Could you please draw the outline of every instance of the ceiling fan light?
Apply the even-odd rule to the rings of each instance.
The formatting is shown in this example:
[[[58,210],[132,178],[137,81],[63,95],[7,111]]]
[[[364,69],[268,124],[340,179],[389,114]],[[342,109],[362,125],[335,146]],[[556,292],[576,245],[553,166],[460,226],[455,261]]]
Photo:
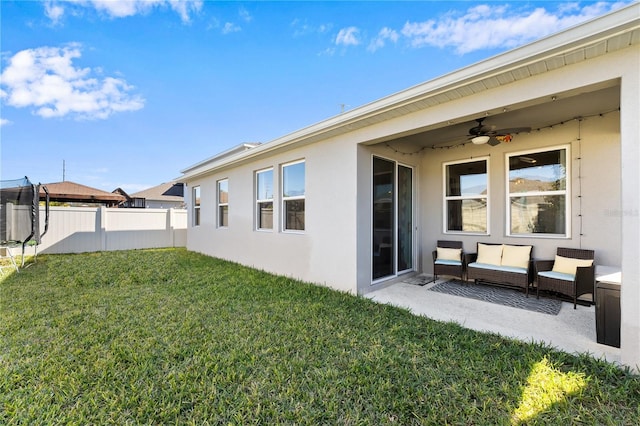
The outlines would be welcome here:
[[[471,140],[473,144],[479,145],[487,143],[490,139],[490,136],[485,135],[481,135],[473,138]]]

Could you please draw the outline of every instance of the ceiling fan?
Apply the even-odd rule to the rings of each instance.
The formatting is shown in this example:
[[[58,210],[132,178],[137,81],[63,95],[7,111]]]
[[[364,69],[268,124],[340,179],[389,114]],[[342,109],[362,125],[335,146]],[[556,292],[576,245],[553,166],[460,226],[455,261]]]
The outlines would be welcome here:
[[[475,144],[479,145],[487,143],[492,146],[495,146],[502,142],[509,142],[512,138],[512,134],[519,133],[526,133],[531,131],[531,127],[524,127],[501,129],[495,129],[496,126],[492,126],[482,125],[486,117],[482,117],[484,118],[476,119],[477,125],[469,129],[469,139]]]

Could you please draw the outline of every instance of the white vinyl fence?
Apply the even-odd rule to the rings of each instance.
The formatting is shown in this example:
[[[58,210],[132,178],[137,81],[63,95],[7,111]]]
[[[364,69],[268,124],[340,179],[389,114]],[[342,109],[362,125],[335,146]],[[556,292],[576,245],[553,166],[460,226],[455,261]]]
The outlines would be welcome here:
[[[48,232],[42,237],[41,244],[37,247],[38,254],[47,253],[73,253],[167,247],[186,247],[187,210],[179,209],[129,209],[117,208],[51,207],[50,211]],[[41,207],[40,214],[41,232],[44,231],[45,210]],[[26,254],[33,254],[33,247],[27,247]],[[21,249],[13,249],[15,255]]]

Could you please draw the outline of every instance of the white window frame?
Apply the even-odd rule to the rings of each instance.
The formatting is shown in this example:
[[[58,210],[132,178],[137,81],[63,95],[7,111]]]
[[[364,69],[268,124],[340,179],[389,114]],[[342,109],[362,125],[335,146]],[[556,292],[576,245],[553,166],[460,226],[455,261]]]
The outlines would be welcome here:
[[[270,202],[273,210],[275,210],[274,197],[275,196],[274,189],[274,185],[275,177],[273,173],[275,169],[271,167],[255,171],[255,229],[258,231],[273,231],[273,222],[270,228],[265,227],[261,227],[261,210],[260,208],[261,204]],[[272,179],[271,183],[272,187],[272,198],[260,198],[259,189],[259,176],[267,172],[272,172]]]
[[[560,145],[547,147],[509,153],[505,153],[505,184],[506,200],[505,211],[506,235],[510,237],[527,238],[542,238],[565,239],[571,238],[571,210],[572,205],[571,190],[571,144]],[[566,174],[565,179],[566,184],[564,190],[546,191],[537,191],[514,193],[510,192],[509,178],[510,170],[510,157],[522,156],[551,151],[562,150],[566,150],[565,159]],[[510,209],[512,196],[543,196],[546,195],[565,195],[565,223],[566,225],[564,234],[535,233],[511,233],[511,211]]]
[[[200,185],[191,188],[191,204],[193,208],[192,213],[191,220],[191,226],[195,228],[195,227],[200,226],[200,222],[202,219],[200,212],[200,207],[201,201],[197,201],[202,199],[202,193],[200,189]],[[200,195],[196,198],[196,192]]]
[[[200,186],[194,186],[191,193],[192,195],[192,203],[193,207],[192,214],[192,226],[195,227],[200,226],[201,218],[201,200],[201,190]],[[199,194],[196,197],[196,191]]]
[[[281,219],[280,224],[282,232],[291,233],[303,233],[307,230],[306,215],[306,190],[307,172],[305,159],[303,159],[282,164],[280,168],[281,184],[280,183],[281,197]],[[286,197],[284,189],[284,168],[295,165],[301,163],[305,163],[305,187],[303,195],[293,196]],[[295,201],[297,200],[301,200],[305,201],[305,213],[304,211],[305,222],[304,229],[301,230],[297,229],[286,229],[286,219],[287,212],[285,207],[286,201]]]
[[[217,228],[228,228],[229,212],[229,204],[228,200],[229,192],[229,182],[228,178],[218,180],[216,183],[217,203]],[[220,187],[222,183],[227,183],[227,201],[222,203],[221,199],[221,189]],[[222,224],[223,216],[221,213],[221,208],[226,206],[227,210],[227,224]]]
[[[443,163],[442,174],[442,181],[443,185],[442,189],[443,201],[442,209],[443,219],[443,233],[446,234],[471,235],[490,235],[490,215],[491,211],[490,206],[490,156],[483,156],[469,159],[445,162]],[[486,165],[487,187],[487,191],[485,195],[473,195],[447,196],[447,187],[448,183],[447,176],[447,170],[448,166],[476,162],[480,161],[485,161]],[[459,200],[474,200],[476,199],[482,199],[486,200],[487,209],[486,218],[486,232],[461,231],[455,230],[448,230],[448,201]]]

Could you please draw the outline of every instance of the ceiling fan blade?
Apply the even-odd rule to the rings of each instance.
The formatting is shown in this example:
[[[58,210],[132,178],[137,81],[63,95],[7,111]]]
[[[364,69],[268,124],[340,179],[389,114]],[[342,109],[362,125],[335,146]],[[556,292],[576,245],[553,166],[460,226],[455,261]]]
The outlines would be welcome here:
[[[509,142],[512,138],[512,134],[525,133],[529,133],[532,129],[529,127],[521,127],[500,129],[496,129],[497,125],[484,125],[483,122],[485,119],[484,117],[475,120],[477,125],[469,129],[467,139],[471,140],[479,136],[487,136],[491,138],[486,143],[491,146],[499,145],[502,142]]]

